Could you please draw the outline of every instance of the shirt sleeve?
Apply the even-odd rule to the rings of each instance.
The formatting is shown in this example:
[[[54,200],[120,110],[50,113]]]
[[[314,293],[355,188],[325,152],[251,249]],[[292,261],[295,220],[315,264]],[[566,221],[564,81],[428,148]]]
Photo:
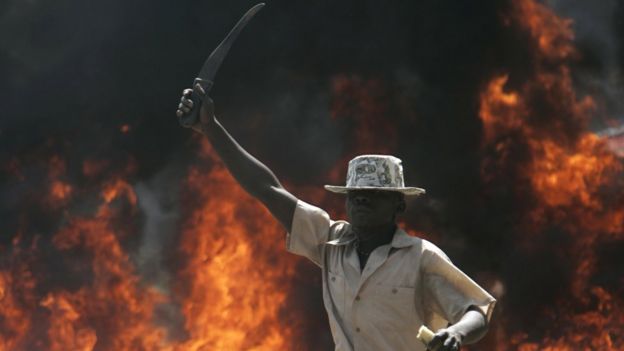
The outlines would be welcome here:
[[[328,241],[330,228],[333,222],[325,211],[319,208],[299,200],[298,201],[294,212],[291,230],[287,235],[286,245],[289,252],[306,257],[322,268],[324,244]]]
[[[475,306],[481,310],[489,323],[496,301],[492,296],[469,277],[453,264],[450,260],[441,250],[431,243],[427,243],[423,256],[424,282],[425,286],[424,307],[432,312],[429,318],[429,325],[437,329],[447,326],[442,324],[446,321],[453,324],[459,321],[467,311],[470,306]]]

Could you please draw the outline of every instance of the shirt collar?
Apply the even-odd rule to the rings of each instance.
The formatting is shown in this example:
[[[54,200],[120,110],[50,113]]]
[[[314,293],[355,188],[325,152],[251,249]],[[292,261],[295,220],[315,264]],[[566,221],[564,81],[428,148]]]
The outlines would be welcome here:
[[[357,239],[356,235],[350,230],[348,230],[342,235],[336,239],[328,241],[324,244],[338,246],[346,245],[353,242]]]
[[[411,246],[415,243],[410,236],[401,228],[397,227],[390,245],[394,248],[403,248]],[[357,237],[351,230],[347,230],[345,233],[336,239],[327,242],[324,244],[338,246],[347,245],[351,243],[356,241]]]
[[[394,248],[403,248],[408,247],[413,245],[414,243],[413,237],[409,236],[403,229],[397,227],[397,229],[392,240],[391,245]]]

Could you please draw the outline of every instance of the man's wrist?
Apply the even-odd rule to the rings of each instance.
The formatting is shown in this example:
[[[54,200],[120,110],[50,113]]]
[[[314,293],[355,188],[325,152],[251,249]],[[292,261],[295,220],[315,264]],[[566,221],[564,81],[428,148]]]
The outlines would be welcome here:
[[[218,127],[218,123],[215,115],[213,115],[206,120],[208,121],[202,121],[199,125],[198,131],[208,137],[209,137],[212,132]]]

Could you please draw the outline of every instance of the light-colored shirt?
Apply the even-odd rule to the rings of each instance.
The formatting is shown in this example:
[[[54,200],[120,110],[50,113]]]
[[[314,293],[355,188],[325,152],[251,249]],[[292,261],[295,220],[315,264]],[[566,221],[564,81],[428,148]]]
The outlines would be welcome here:
[[[291,231],[287,235],[287,250],[307,258],[322,268],[323,297],[324,305],[328,315],[336,351],[364,351],[397,350],[424,351],[425,347],[416,337],[419,327],[424,324],[435,331],[460,320],[470,306],[475,306],[481,310],[489,322],[496,300],[453,264],[441,250],[426,240],[410,236],[401,229],[397,229],[390,244],[380,246],[371,253],[363,270],[360,269],[359,258],[355,248],[356,235],[350,230],[350,224],[344,221],[333,221],[325,211],[299,200],[295,210]]]

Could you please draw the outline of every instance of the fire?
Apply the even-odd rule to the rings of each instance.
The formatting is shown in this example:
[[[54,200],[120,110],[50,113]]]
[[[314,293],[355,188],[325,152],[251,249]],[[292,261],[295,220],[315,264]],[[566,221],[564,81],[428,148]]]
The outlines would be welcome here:
[[[73,304],[66,298],[62,296],[56,297],[50,295],[42,300],[41,305],[51,311],[50,322],[51,326],[48,333],[50,340],[49,350],[63,350],[70,349],[80,351],[85,351],[92,350],[98,340],[95,332],[92,328],[86,327],[75,327],[75,325],[80,319],[81,315],[76,310]]]
[[[88,159],[82,162],[82,173],[87,177],[93,177],[97,175],[102,173],[104,170],[110,166],[110,161],[106,160],[100,160]]]
[[[481,95],[480,115],[484,132],[483,147],[488,156],[484,158],[482,171],[485,182],[500,181],[504,175],[503,169],[512,169],[518,184],[524,184],[514,190],[516,199],[533,204],[518,223],[523,235],[515,239],[520,245],[519,250],[531,250],[540,240],[545,231],[554,226],[563,230],[568,247],[574,254],[560,254],[563,247],[552,249],[552,255],[562,255],[566,260],[573,278],[568,296],[562,296],[556,304],[545,309],[535,318],[549,320],[551,327],[540,332],[516,331],[512,337],[514,348],[521,351],[548,350],[620,350],[624,348],[623,340],[618,335],[623,335],[624,301],[618,293],[591,281],[598,274],[598,249],[624,237],[624,201],[621,178],[624,171],[622,164],[599,137],[587,130],[588,120],[595,107],[590,97],[578,98],[574,91],[569,64],[575,55],[572,40],[571,21],[559,18],[545,6],[532,0],[515,1],[515,23],[520,29],[528,32],[536,45],[533,61],[534,74],[517,87],[507,87],[508,75],[493,77]],[[542,340],[535,340],[536,335],[543,335]]]
[[[186,285],[178,291],[183,313],[186,317],[185,328],[189,334],[189,339],[181,345],[180,350],[279,350],[292,349],[294,327],[284,322],[281,309],[286,300],[290,281],[294,275],[296,258],[285,253],[285,233],[267,211],[236,184],[222,164],[215,159],[211,150],[205,144],[202,156],[211,163],[211,170],[203,172],[196,167],[190,172],[188,182],[189,192],[199,197],[199,207],[193,208],[184,226],[181,241],[181,249],[185,262],[178,276]]]
[[[50,183],[49,188],[49,193],[46,202],[52,207],[59,207],[69,201],[73,190],[71,185],[67,181],[63,180],[66,174],[66,168],[67,168],[65,160],[57,155],[48,160],[48,178]]]
[[[90,255],[91,267],[79,268],[76,273],[88,273],[91,277],[88,283],[82,285],[75,291],[61,290],[49,292],[42,300],[40,304],[50,312],[50,328],[48,332],[50,350],[92,350],[96,343],[98,348],[121,350],[148,349],[164,349],[165,332],[163,328],[153,325],[153,314],[156,304],[164,301],[164,297],[152,288],[143,286],[128,255],[122,247],[119,236],[110,226],[117,215],[112,200],[125,201],[134,207],[136,200],[136,196],[128,184],[122,181],[118,181],[104,188],[101,195],[104,201],[98,208],[94,217],[73,218],[53,236],[53,244],[62,253],[78,249]]]
[[[526,113],[518,104],[519,95],[514,92],[505,92],[503,88],[508,79],[507,75],[493,78],[485,91],[481,95],[481,102],[480,117],[483,123],[484,133],[485,140],[491,140],[499,134],[501,129],[517,129],[522,127],[522,116]]]
[[[72,189],[71,185],[68,184],[58,180],[53,182],[52,183],[50,189],[51,196],[55,199],[61,201],[66,199],[71,195]]]
[[[40,196],[27,203],[34,211],[20,215],[17,233],[3,233],[12,239],[0,244],[0,351],[62,350],[179,351],[248,350],[314,350],[306,341],[319,330],[328,330],[323,310],[304,313],[292,298],[303,279],[320,294],[319,272],[308,263],[285,252],[284,231],[265,209],[235,183],[206,141],[202,141],[199,160],[180,180],[182,194],[178,232],[165,255],[170,282],[149,282],[139,271],[136,255],[139,236],[143,215],[133,176],[139,167],[131,155],[125,164],[91,155],[77,162],[78,175],[70,178],[71,160],[60,155],[42,156]],[[537,300],[532,323],[514,321],[513,311],[532,307],[506,304],[512,282],[521,271],[509,276],[488,271],[501,302],[488,339],[478,346],[491,350],[546,351],[583,350],[624,350],[624,300],[617,270],[601,257],[611,247],[621,248],[624,237],[623,165],[601,138],[588,131],[588,119],[597,111],[592,97],[579,97],[575,92],[570,64],[578,57],[573,41],[572,21],[557,17],[550,9],[535,0],[515,0],[506,21],[510,29],[527,34],[532,52],[528,72],[520,78],[511,71],[490,76],[479,95],[479,115],[483,128],[480,163],[483,186],[502,185],[515,206],[508,234],[514,252],[529,258],[535,250],[547,248],[555,263],[561,265],[563,289],[547,304]],[[395,153],[400,136],[390,100],[397,98],[382,79],[349,74],[336,74],[328,80],[333,121],[350,126],[344,139],[353,142],[325,176],[331,183],[342,184],[347,161],[357,153]],[[296,187],[293,192],[335,214],[342,214],[342,198],[328,195],[319,187]],[[28,162],[14,157],[3,167],[19,186],[32,187]],[[126,124],[115,126],[114,133],[129,134],[137,127]],[[316,325],[305,318],[313,314],[324,318]],[[409,232],[426,237],[432,233]],[[553,237],[557,245],[548,246]],[[540,289],[538,281],[531,288]]]
[[[519,20],[524,28],[528,30],[535,44],[537,44],[540,55],[540,59],[555,60],[567,59],[576,52],[573,44],[574,34],[571,28],[572,23],[572,19],[564,19],[557,16],[550,9],[538,2],[533,0],[518,0],[513,3],[516,14],[516,20]]]
[[[135,206],[137,202],[137,198],[131,185],[120,179],[115,180],[115,181],[105,185],[101,195],[105,202],[109,203],[123,194],[129,203],[133,206]]]
[[[577,149],[570,152],[565,150],[551,141],[544,141],[541,146],[542,158],[536,159],[531,172],[533,189],[543,205],[549,209],[564,208],[568,207],[572,210],[580,210],[586,212],[584,218],[584,228],[592,232],[602,232],[620,236],[624,230],[624,208],[610,208],[606,207],[599,195],[602,187],[617,178],[623,170],[622,165],[617,159],[615,155],[608,151],[603,141],[593,134],[584,134],[578,142]],[[559,213],[560,216],[551,219],[562,223],[569,214]],[[587,216],[587,210],[591,212],[595,217]],[[535,219],[543,214],[535,214]]]
[[[128,206],[134,208],[136,201],[136,196],[130,185],[120,179],[103,187],[100,204],[91,215],[68,217],[51,238],[52,252],[38,235],[29,242],[17,234],[10,247],[3,249],[3,267],[9,267],[0,272],[0,297],[3,306],[0,312],[2,331],[0,335],[0,351],[26,350],[162,350],[172,350],[167,341],[165,328],[154,324],[154,310],[157,305],[166,301],[166,297],[151,287],[143,285],[131,259],[122,245],[123,236],[113,227]],[[45,265],[53,262],[55,267],[64,269],[63,283],[50,280],[58,272],[47,273]],[[54,157],[54,165],[65,164]],[[51,254],[55,259],[47,262],[41,260],[50,259]],[[63,172],[52,173],[60,177]],[[64,167],[52,168],[59,171]],[[58,207],[50,207],[53,212]]]
[[[0,311],[0,324],[2,332],[0,335],[0,350],[16,350],[22,341],[26,338],[27,334],[33,323],[32,317],[25,305],[32,303],[33,297],[33,290],[35,282],[27,267],[17,259],[14,259],[15,264],[13,270],[0,272],[0,299],[3,307]]]

